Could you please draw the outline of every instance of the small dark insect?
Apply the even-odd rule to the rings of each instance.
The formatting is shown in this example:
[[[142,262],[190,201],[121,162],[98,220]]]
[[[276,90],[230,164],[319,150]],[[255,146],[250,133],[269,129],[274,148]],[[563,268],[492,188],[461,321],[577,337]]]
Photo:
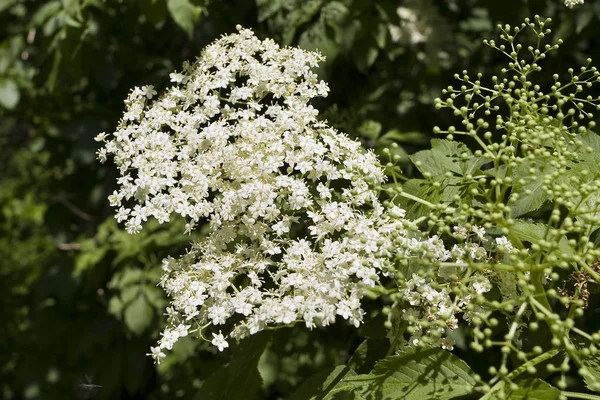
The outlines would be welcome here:
[[[86,374],[85,377],[85,381],[80,381],[78,385],[78,392],[79,398],[86,400],[91,399],[99,392],[102,387],[101,385],[95,384],[93,382],[93,378]]]

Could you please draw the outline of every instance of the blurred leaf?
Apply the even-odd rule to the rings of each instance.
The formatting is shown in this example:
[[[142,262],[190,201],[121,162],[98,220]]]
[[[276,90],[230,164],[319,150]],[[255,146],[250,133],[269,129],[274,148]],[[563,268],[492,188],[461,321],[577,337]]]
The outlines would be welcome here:
[[[237,350],[233,355],[234,358],[227,364],[221,367],[204,382],[201,388],[193,399],[195,400],[247,400],[255,398],[262,385],[262,381],[258,369],[258,362],[268,343],[271,336],[271,332],[263,331],[248,338],[242,342]]]
[[[190,39],[193,37],[194,28],[203,9],[202,7],[194,5],[188,0],[167,0],[167,7],[173,19],[187,34]]]
[[[73,16],[79,13],[79,0],[61,0],[63,7],[63,8],[67,13],[69,16]]]
[[[380,122],[372,120],[364,120],[357,129],[357,133],[361,136],[365,138],[374,140],[378,138],[381,132],[382,126]]]
[[[394,129],[387,132],[379,138],[379,142],[395,142],[415,144],[420,144],[425,143],[428,139],[427,135],[421,132],[405,132],[395,129]]]
[[[150,325],[152,321],[154,313],[153,307],[148,303],[142,291],[126,308],[124,314],[124,321],[126,325],[131,331],[137,335],[142,334]]]
[[[86,270],[93,267],[103,259],[107,251],[107,247],[99,246],[95,240],[91,239],[87,239],[80,243],[81,247],[75,261],[75,267],[73,272],[73,276],[77,277]]]
[[[58,13],[61,9],[61,4],[59,0],[52,0],[42,5],[33,15],[30,22],[30,27],[39,27],[50,18]]]
[[[258,11],[258,22],[262,22],[276,13],[282,8],[283,4],[283,0],[256,0]]]
[[[575,30],[577,34],[581,33],[581,31],[587,27],[595,16],[593,12],[584,11],[586,12],[581,12],[577,13],[576,18],[576,26]]]
[[[10,109],[14,109],[17,105],[19,103],[20,95],[19,89],[17,85],[13,80],[9,79],[2,79],[0,82],[0,105],[5,108]]]
[[[18,3],[20,1],[18,0],[0,0],[0,13],[14,5]]]

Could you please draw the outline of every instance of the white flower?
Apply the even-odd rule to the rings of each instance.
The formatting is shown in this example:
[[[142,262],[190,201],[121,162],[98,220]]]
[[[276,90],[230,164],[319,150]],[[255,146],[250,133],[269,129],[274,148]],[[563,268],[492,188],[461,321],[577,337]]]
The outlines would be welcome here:
[[[165,357],[166,357],[165,352],[164,354],[159,346],[155,347],[151,347],[151,353],[147,353],[146,355],[150,356],[154,359],[155,363],[160,364],[160,360]]]
[[[475,233],[479,240],[483,241],[484,242],[488,240],[485,237],[486,232],[484,228],[480,226],[473,226],[471,229],[472,232]]]
[[[213,338],[211,342],[213,345],[217,347],[219,351],[223,351],[224,349],[229,347],[229,345],[220,331],[219,332],[218,334],[213,333]]]
[[[455,341],[453,338],[449,337],[444,337],[446,338],[441,339],[441,348],[445,350],[452,351],[454,347],[455,343]]]
[[[495,239],[496,243],[497,246],[500,251],[504,253],[510,253],[513,249],[513,247],[511,243],[508,239],[507,237],[503,236]]]
[[[454,237],[460,240],[464,240],[467,236],[467,232],[468,233],[466,228],[462,226],[454,226],[453,229],[454,233]]]

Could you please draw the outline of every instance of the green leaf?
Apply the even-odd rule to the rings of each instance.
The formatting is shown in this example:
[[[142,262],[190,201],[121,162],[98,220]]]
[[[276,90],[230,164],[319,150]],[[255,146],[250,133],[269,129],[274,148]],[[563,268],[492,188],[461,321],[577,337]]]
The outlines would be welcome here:
[[[80,246],[81,244],[80,250],[75,259],[75,267],[73,271],[73,276],[76,277],[80,276],[84,272],[97,264],[105,257],[108,248],[99,244],[95,239],[87,239],[81,241]]]
[[[519,385],[519,389],[512,391],[508,391],[509,399],[512,400],[554,400],[558,399],[561,393],[560,390],[538,378],[529,379],[515,382]]]
[[[587,27],[595,16],[592,12],[586,12],[580,12],[576,14],[576,28],[575,30],[577,34],[581,33],[581,31]]]
[[[258,362],[268,343],[272,332],[264,331],[245,339],[240,345],[238,350],[233,353],[234,357],[229,363],[221,367],[205,381],[193,400],[249,400],[255,398],[262,385],[262,381],[258,369]]]
[[[124,314],[124,320],[126,325],[131,331],[137,335],[142,334],[150,325],[152,321],[154,313],[153,307],[148,303],[142,292],[126,307]]]
[[[356,376],[356,372],[348,366],[340,365],[335,367],[329,368],[314,375],[308,378],[287,400],[313,400],[322,399],[324,395],[328,393],[339,382],[344,378]]]
[[[278,12],[281,8],[283,4],[282,0],[256,0],[256,4],[258,11],[258,22],[262,22],[269,18]]]
[[[363,137],[374,140],[379,136],[381,132],[382,126],[380,122],[373,120],[369,119],[364,121],[363,121],[357,129],[358,134]]]
[[[178,25],[186,32],[189,38],[192,38],[195,24],[196,24],[203,9],[202,7],[193,5],[189,0],[167,0],[167,7],[171,16],[176,23]]]
[[[437,205],[440,199],[440,192],[433,187],[429,181],[421,179],[412,179],[402,184],[402,190],[409,194]],[[414,219],[424,216],[428,216],[431,212],[431,208],[416,201],[398,195],[395,202],[398,206],[406,210],[407,218]]]
[[[441,202],[450,203],[454,201],[455,196],[460,196],[467,203],[472,196],[468,191],[470,186],[463,183],[462,178],[456,177],[450,178],[438,178],[439,187],[433,186],[429,180],[417,179],[412,179],[402,184],[402,190],[409,194],[434,204],[437,204]],[[398,206],[406,210],[408,218],[415,219],[423,216],[427,216],[431,213],[431,208],[417,201],[400,196],[398,196],[396,202]]]
[[[480,399],[483,400],[491,400],[497,398],[498,392],[504,392],[507,399],[512,400],[554,400],[558,399],[561,393],[560,390],[538,378],[530,378],[530,379],[514,382],[520,387],[516,390],[511,390],[503,381],[499,383],[489,392]]]
[[[521,220],[516,220],[514,225],[510,229],[509,238],[512,240],[518,239],[518,240],[533,243],[531,244],[537,243],[545,237],[547,228],[547,225],[539,223],[529,222]],[[568,255],[572,254],[573,250],[569,244],[567,238],[562,236],[558,244],[558,248],[563,254]],[[552,241],[554,240],[550,236],[548,240]]]
[[[19,2],[19,0],[0,0],[0,13],[11,7]]]
[[[325,69],[329,66],[333,64],[333,62],[339,53],[339,47],[332,38],[328,37],[326,26],[321,18],[317,23],[302,33],[299,39],[299,46],[305,50],[318,51],[324,56],[325,56],[328,62],[323,66]],[[317,72],[323,73],[323,69],[319,69]]]
[[[387,132],[379,138],[379,143],[390,142],[398,142],[414,144],[418,144],[425,143],[427,139],[427,135],[421,132],[415,131],[404,132],[394,129]]]
[[[578,363],[578,367],[583,367],[588,371],[583,377],[585,383],[588,388],[593,391],[600,392],[600,352],[596,352],[595,354],[590,354],[587,356],[580,356],[581,364]],[[590,347],[590,342],[586,339],[580,336],[571,337],[572,342],[577,348],[579,350]]]
[[[1,106],[7,109],[14,109],[18,103],[20,98],[20,93],[19,89],[17,85],[13,80],[9,79],[5,79],[0,81],[0,106]]]
[[[390,341],[387,339],[367,339],[362,342],[356,350],[348,362],[348,366],[353,370],[360,374],[369,373],[377,361],[385,357],[390,347]]]
[[[459,142],[440,139],[431,139],[431,149],[418,152],[409,157],[422,174],[430,173],[434,179],[442,178],[449,171],[461,176],[474,173],[483,165],[487,162],[483,157],[474,157],[466,145]]]
[[[354,399],[372,399],[375,393],[380,398],[412,400],[435,399],[441,400],[454,398],[470,394],[476,386],[474,374],[464,362],[450,352],[435,348],[425,349],[415,348],[395,356],[388,357],[377,364],[372,373],[344,379],[323,399],[337,399],[336,395],[345,392],[350,392],[354,395]]]
[[[511,194],[517,193],[519,196],[516,202],[511,205],[512,216],[517,217],[525,214],[529,212],[537,210],[548,200],[548,196],[543,185],[543,177],[554,172],[555,168],[543,162],[526,160],[515,169],[512,176],[514,183]],[[522,177],[528,177],[529,181],[521,182]],[[533,168],[536,172],[532,174],[528,171]]]
[[[61,0],[63,8],[66,11],[67,15],[73,16],[79,13],[79,0]]]
[[[59,13],[62,7],[60,0],[54,0],[44,4],[36,11],[32,17],[29,25],[34,28],[40,26],[44,23],[49,19]]]

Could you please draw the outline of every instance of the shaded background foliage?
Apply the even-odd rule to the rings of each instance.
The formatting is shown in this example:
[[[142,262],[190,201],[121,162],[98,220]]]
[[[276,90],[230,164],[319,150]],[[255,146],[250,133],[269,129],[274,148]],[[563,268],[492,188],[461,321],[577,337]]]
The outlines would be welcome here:
[[[282,44],[320,50],[327,58],[318,74],[330,83],[331,95],[317,104],[330,123],[379,151],[394,141],[401,145],[395,151],[402,156],[428,146],[433,125],[443,125],[453,117],[433,110],[433,100],[453,79],[454,71],[496,72],[500,56],[484,50],[480,39],[492,36],[496,23],[515,23],[535,14],[554,18],[552,34],[565,40],[564,48],[551,61],[556,70],[543,70],[549,75],[583,63],[586,57],[598,58],[600,3],[591,1],[570,11],[558,0],[452,0],[448,1],[288,0],[0,0],[0,322],[0,397],[8,399],[65,399],[83,390],[82,396],[100,399],[223,398],[278,398],[289,395],[312,374],[347,361],[363,338],[381,339],[385,334],[375,304],[366,303],[370,322],[358,331],[342,323],[328,329],[310,331],[298,326],[255,338],[261,343],[251,349],[244,343],[219,355],[190,337],[179,341],[172,354],[157,367],[145,356],[164,322],[163,312],[168,300],[156,286],[162,257],[182,253],[193,238],[184,235],[181,221],[166,226],[151,222],[140,235],[128,236],[115,222],[105,197],[114,190],[116,175],[113,166],[96,163],[94,135],[114,128],[123,111],[123,100],[132,86],[151,84],[160,89],[169,84],[168,74],[220,35],[233,31],[236,23],[254,29],[259,37],[271,37]],[[238,373],[257,367],[261,373],[257,384],[241,393],[220,390],[235,385]],[[79,384],[92,377],[101,390],[86,392]],[[414,174],[407,164],[405,174]]]

